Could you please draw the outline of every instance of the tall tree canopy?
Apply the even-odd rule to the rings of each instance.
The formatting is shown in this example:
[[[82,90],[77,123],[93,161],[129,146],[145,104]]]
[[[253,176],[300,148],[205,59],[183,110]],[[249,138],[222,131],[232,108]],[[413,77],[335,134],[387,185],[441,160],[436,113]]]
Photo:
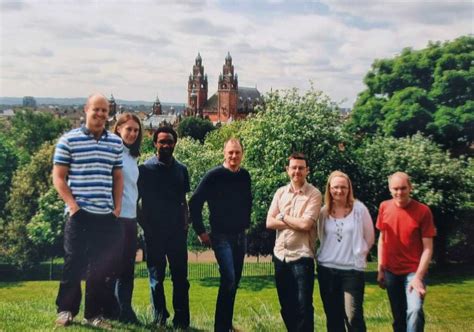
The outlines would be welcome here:
[[[71,126],[68,120],[54,117],[54,115],[49,113],[37,112],[29,110],[23,110],[15,113],[11,120],[11,126],[8,132],[8,136],[18,149],[20,157],[20,160],[22,164],[28,161],[32,154],[34,154],[45,141],[51,141],[56,140],[58,136]]]
[[[364,79],[367,89],[360,93],[351,116],[348,126],[351,131],[360,134],[370,134],[379,133],[389,136],[402,137],[415,134],[418,130],[426,135],[433,135],[436,142],[449,149],[460,149],[463,153],[474,141],[474,65],[474,36],[463,36],[452,41],[443,43],[429,43],[428,47],[422,50],[404,49],[401,54],[391,59],[375,60]]]

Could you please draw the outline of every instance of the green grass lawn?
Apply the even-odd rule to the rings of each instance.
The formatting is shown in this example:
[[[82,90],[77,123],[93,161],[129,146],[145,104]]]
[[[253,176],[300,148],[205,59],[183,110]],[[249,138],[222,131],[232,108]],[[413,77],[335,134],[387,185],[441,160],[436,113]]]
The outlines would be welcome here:
[[[432,272],[430,278],[428,292],[425,304],[426,320],[426,331],[474,331],[474,317],[473,313],[474,297],[474,268],[470,266],[452,266],[446,269]],[[0,282],[0,331],[50,331],[54,329],[55,311],[54,301],[58,287],[58,281]],[[243,277],[237,296],[234,318],[234,325],[245,331],[285,331],[279,312],[279,306],[273,276]],[[214,310],[218,284],[218,278],[191,279],[190,299],[192,331],[212,331]],[[391,318],[386,293],[378,288],[375,282],[374,264],[368,272],[364,308],[368,331],[391,331]],[[114,323],[114,331],[148,331],[152,329],[149,299],[148,280],[144,278],[136,279],[133,303],[140,320],[145,324],[140,327]],[[325,320],[317,284],[315,284],[314,299],[316,330],[325,331]],[[72,326],[67,330],[76,331],[94,330],[80,324],[83,308]],[[166,281],[167,303],[171,304],[170,281]]]

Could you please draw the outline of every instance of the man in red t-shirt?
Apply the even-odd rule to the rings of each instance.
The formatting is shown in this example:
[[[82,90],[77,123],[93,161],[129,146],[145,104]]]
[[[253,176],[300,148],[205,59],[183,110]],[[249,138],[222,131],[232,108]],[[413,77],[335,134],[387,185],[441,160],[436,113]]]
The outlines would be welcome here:
[[[423,331],[424,327],[423,299],[426,292],[426,287],[424,281],[431,259],[433,251],[433,238],[436,234],[432,214],[428,206],[414,200],[410,196],[412,187],[409,176],[402,172],[396,172],[388,178],[389,189],[393,198],[380,204],[376,227],[381,231],[378,243],[378,273],[377,280],[380,287],[387,290],[394,320],[393,325],[394,331]]]

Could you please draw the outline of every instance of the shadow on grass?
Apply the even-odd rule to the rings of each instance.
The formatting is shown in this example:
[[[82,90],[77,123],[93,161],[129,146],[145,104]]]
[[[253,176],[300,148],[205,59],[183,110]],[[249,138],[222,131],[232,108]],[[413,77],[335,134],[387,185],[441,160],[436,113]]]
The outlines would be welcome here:
[[[19,287],[23,285],[24,283],[24,281],[0,281],[0,289],[5,288],[5,289]]]
[[[158,331],[162,332],[169,331],[181,332],[179,331],[194,332],[203,332],[207,330],[195,328],[191,326],[185,330],[183,329],[176,329],[169,325],[165,326],[165,327],[150,323],[129,324],[114,322],[112,322],[112,330],[127,331]],[[99,331],[104,331],[104,328],[97,327],[85,324],[79,321],[75,321],[69,326],[81,328],[82,330]],[[61,327],[56,327],[55,330],[60,328]]]
[[[456,284],[460,284],[474,279],[474,266],[467,264],[448,264],[444,266],[434,266],[430,267],[428,278],[428,285]],[[377,271],[369,271],[365,272],[366,284],[377,285]]]
[[[251,291],[259,291],[263,289],[271,288],[275,288],[274,277],[272,276],[256,276],[254,277],[243,277],[240,282],[239,289]],[[202,286],[205,287],[219,287],[220,282],[220,278],[204,278],[196,281]]]

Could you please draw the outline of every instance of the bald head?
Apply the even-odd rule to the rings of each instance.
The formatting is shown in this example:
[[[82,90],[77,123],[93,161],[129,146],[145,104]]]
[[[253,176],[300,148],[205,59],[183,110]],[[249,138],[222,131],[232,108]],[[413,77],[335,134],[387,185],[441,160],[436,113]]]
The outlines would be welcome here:
[[[85,125],[94,136],[98,139],[104,130],[108,118],[109,110],[109,103],[107,99],[104,95],[98,93],[94,93],[88,97],[87,103],[84,107],[84,111],[86,116],[86,121]]]
[[[388,180],[388,184],[390,192],[393,198],[395,205],[402,208],[408,205],[411,200],[410,196],[412,189],[410,178],[408,174],[403,172],[397,172],[389,176]]]
[[[98,101],[104,102],[108,104],[106,105],[109,105],[109,101],[108,100],[103,94],[99,93],[92,93],[88,98],[85,105],[85,109],[87,109],[93,102]]]

